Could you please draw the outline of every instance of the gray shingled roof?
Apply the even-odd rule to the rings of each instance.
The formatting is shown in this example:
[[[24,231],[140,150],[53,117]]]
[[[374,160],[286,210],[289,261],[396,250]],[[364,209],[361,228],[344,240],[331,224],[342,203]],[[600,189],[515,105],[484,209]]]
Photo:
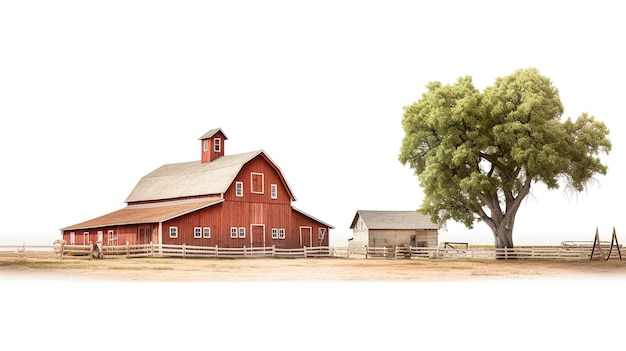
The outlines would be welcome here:
[[[256,157],[262,154],[274,165],[280,174],[280,169],[260,150],[251,152],[220,157],[207,163],[197,161],[181,163],[167,164],[142,177],[125,201],[126,203],[142,201],[170,199],[204,195],[219,194],[225,193],[245,164]],[[283,179],[288,191],[295,201],[291,190]]]
[[[358,210],[351,224],[350,229],[353,229],[359,217],[362,218],[368,229],[438,229],[438,225],[432,222],[429,217],[416,211],[384,211],[362,210]]]

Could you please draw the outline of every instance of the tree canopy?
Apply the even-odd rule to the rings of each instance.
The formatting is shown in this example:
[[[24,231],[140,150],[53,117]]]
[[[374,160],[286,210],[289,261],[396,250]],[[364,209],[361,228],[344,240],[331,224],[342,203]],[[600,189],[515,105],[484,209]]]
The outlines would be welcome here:
[[[564,110],[558,92],[549,78],[542,76],[536,68],[519,69],[509,76],[499,78],[482,92],[475,88],[470,76],[460,77],[454,84],[444,85],[439,82],[430,82],[420,100],[405,107],[401,123],[405,132],[398,161],[413,168],[425,195],[420,211],[430,216],[433,221],[443,226],[449,220],[463,223],[468,228],[472,228],[477,219],[484,222],[493,230],[496,248],[513,247],[512,233],[516,215],[522,201],[529,193],[532,183],[542,182],[551,190],[563,185],[580,192],[596,174],[606,174],[607,168],[599,158],[601,153],[609,153],[611,148],[606,125],[585,112],[574,121],[570,118],[560,121]]]

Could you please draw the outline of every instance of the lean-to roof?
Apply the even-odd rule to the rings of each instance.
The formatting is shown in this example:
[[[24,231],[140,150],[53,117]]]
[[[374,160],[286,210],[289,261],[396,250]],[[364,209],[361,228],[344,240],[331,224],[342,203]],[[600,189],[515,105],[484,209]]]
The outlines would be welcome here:
[[[130,205],[121,209],[90,220],[60,229],[63,230],[75,230],[91,228],[97,228],[109,226],[120,225],[159,223],[223,202],[223,198],[215,197],[214,198],[194,199],[189,200],[147,204],[137,205]]]

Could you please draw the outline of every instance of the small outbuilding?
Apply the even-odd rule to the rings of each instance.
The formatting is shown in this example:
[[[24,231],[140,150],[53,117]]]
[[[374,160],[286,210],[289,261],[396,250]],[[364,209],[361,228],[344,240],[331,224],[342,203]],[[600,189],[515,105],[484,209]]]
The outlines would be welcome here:
[[[396,246],[417,247],[434,247],[438,246],[438,225],[432,222],[429,217],[416,211],[390,211],[358,210],[353,219],[350,227],[353,231],[353,238],[349,239],[349,248],[361,248],[367,245],[369,247],[392,247]]]

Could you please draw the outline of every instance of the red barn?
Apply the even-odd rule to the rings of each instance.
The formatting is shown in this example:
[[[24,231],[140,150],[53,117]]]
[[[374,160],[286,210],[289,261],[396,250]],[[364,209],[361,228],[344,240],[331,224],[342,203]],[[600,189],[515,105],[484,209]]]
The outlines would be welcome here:
[[[259,247],[296,248],[318,246],[329,246],[329,231],[333,227],[293,207],[291,202],[297,200],[280,169],[263,150],[233,155],[225,155],[225,142],[227,138],[221,129],[213,129],[200,137],[201,159],[197,161],[164,165],[142,177],[125,201],[126,207],[99,217],[61,229],[63,239],[69,244],[89,244],[101,241],[104,245],[143,244],[149,243],[200,246],[237,247]]]

